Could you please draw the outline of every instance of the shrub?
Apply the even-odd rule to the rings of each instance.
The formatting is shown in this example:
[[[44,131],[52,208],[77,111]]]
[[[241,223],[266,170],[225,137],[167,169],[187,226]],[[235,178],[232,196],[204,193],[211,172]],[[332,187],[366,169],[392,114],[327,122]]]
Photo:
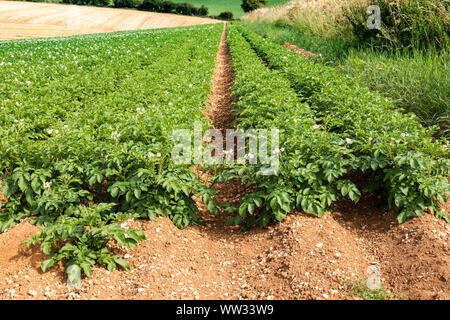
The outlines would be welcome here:
[[[171,1],[159,0],[145,0],[142,4],[138,6],[138,9],[143,10],[157,12],[166,13],[170,13],[186,15],[205,16],[208,14],[208,8],[204,6],[199,7],[199,8],[190,3],[186,2],[180,3],[176,3]]]
[[[240,115],[238,128],[243,130],[259,128],[267,128],[278,129],[280,133],[280,145],[285,146],[280,150],[272,149],[272,153],[280,153],[278,174],[272,175],[260,174],[266,164],[259,163],[246,166],[238,166],[222,172],[217,181],[238,178],[248,186],[253,185],[257,186],[258,190],[242,198],[236,207],[228,206],[225,212],[237,214],[226,222],[232,224],[245,223],[246,228],[256,225],[265,226],[271,221],[283,221],[287,214],[295,209],[308,212],[314,212],[321,216],[327,211],[331,211],[333,202],[343,194],[355,201],[359,198],[360,192],[354,184],[343,176],[354,164],[352,151],[341,143],[338,135],[324,130],[314,129],[317,121],[312,109],[300,100],[288,81],[278,72],[268,68],[234,26],[227,29],[227,40],[229,44],[235,80],[233,87],[233,95],[235,99],[235,111]]]
[[[241,6],[245,13],[246,12],[247,12],[255,10],[260,8],[266,6],[267,2],[267,0],[243,0]]]
[[[62,3],[69,4],[82,5],[86,5],[90,4],[90,1],[88,0],[62,0]]]
[[[161,10],[160,12],[168,13],[172,13],[174,12],[177,5],[177,4],[174,3],[170,1],[162,1],[161,4]]]
[[[382,211],[392,207],[398,214],[397,219],[402,222],[417,215],[422,215],[424,208],[449,221],[448,215],[441,209],[439,199],[446,201],[445,193],[450,191],[450,185],[445,176],[449,175],[450,162],[447,139],[435,140],[431,137],[435,128],[426,129],[421,126],[416,116],[412,114],[403,114],[394,109],[393,102],[370,90],[351,78],[338,73],[335,69],[303,58],[289,50],[260,37],[249,30],[241,28],[240,30],[257,54],[273,69],[278,71],[288,80],[302,102],[306,102],[314,111],[318,121],[322,124],[326,131],[335,134],[346,143],[354,158],[352,165],[354,170],[359,170],[373,175],[374,180],[361,191],[369,193],[381,192],[382,196],[378,203]],[[342,195],[348,194],[346,189]]]
[[[135,4],[134,0],[114,0],[114,7],[117,8],[135,8],[136,6],[136,2]]]
[[[160,12],[161,10],[162,1],[160,0],[144,0],[138,7],[138,9],[143,10],[151,11]]]
[[[233,13],[229,11],[224,11],[226,12],[221,12],[218,16],[219,19],[226,20],[232,20],[233,18]]]
[[[198,10],[198,15],[201,16],[207,16],[209,12],[209,10],[206,6],[202,5]]]

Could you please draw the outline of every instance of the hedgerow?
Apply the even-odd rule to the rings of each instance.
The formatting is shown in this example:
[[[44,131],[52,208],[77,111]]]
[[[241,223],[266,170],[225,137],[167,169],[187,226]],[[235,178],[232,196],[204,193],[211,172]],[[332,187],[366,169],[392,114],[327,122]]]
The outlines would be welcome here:
[[[185,15],[206,16],[208,15],[208,8],[203,5],[197,8],[194,4],[187,2],[179,3],[167,0],[145,0],[140,4],[136,7],[141,10],[145,10],[155,12],[168,13],[172,13]]]
[[[450,190],[448,181],[445,176],[450,174],[449,152],[446,139],[434,140],[432,136],[434,128],[424,129],[414,114],[406,114],[394,109],[393,102],[376,92],[371,91],[348,77],[337,72],[334,68],[310,61],[240,26],[236,26],[262,59],[272,68],[279,71],[288,80],[300,99],[312,108],[321,124],[327,132],[332,132],[349,142],[349,147],[356,158],[354,168],[372,174],[375,179],[364,191],[369,192],[380,190],[384,193],[379,205],[384,209],[393,208],[398,214],[398,220],[402,222],[417,215],[422,215],[425,208],[448,220],[447,214],[441,209],[439,200],[445,201],[446,197],[445,193]]]
[[[61,0],[61,3],[81,5],[93,5],[103,7],[128,8],[136,8],[140,10],[164,13],[168,13],[195,16],[208,16],[209,9],[203,5],[198,7],[189,2],[184,2],[180,3],[167,0],[146,0],[142,1],[130,0]]]
[[[82,271],[89,276],[91,266],[98,263],[113,269],[117,264],[128,269],[128,264],[110,251],[109,245],[113,241],[132,248],[145,238],[141,231],[121,228],[120,222],[131,217],[155,219],[157,215],[168,216],[179,229],[198,221],[193,195],[211,195],[212,191],[202,185],[202,181],[189,169],[189,165],[175,165],[169,155],[174,143],[171,139],[172,130],[180,128],[190,129],[192,119],[207,123],[203,116],[204,105],[207,100],[222,26],[202,26],[180,29],[76,37],[60,40],[45,40],[5,42],[0,44],[0,63],[1,127],[0,158],[2,194],[9,199],[0,214],[0,231],[9,228],[25,217],[33,216],[32,222],[45,227],[30,239],[29,244],[39,244],[50,258],[41,264],[44,271],[60,260],[64,260],[71,280],[76,281]]]

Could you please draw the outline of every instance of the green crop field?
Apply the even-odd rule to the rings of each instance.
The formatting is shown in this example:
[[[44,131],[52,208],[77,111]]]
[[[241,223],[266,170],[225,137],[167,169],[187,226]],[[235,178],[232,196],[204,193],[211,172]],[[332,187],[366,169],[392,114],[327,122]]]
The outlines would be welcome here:
[[[209,15],[217,15],[225,11],[229,11],[233,12],[235,18],[240,18],[244,13],[241,7],[242,0],[192,0],[190,1],[186,1],[198,6],[205,5],[209,10]],[[289,0],[268,0],[267,6],[273,6],[289,2]],[[184,0],[174,0],[174,2],[187,2]]]
[[[90,274],[90,268],[97,262],[111,270],[118,264],[128,270],[128,264],[118,256],[111,255],[106,245],[111,238],[125,246],[136,246],[143,236],[140,230],[126,230],[113,223],[129,213],[153,219],[159,214],[169,216],[179,228],[197,222],[195,201],[190,198],[193,194],[209,192],[186,165],[174,165],[170,157],[172,129],[189,129],[195,120],[206,122],[202,112],[208,95],[221,33],[223,25],[207,26],[75,37],[49,40],[11,41],[0,42],[0,95],[1,99],[0,132],[3,138],[0,143],[0,167],[5,169],[0,178],[7,186],[1,191],[9,200],[6,205],[7,211],[0,211],[0,230],[4,231],[26,216],[36,216],[35,223],[48,226],[32,238],[31,243],[41,242],[44,253],[51,254],[51,258],[43,262],[42,269],[46,270],[62,259]],[[91,229],[84,233],[86,225]]]
[[[426,207],[448,220],[446,213],[440,209],[438,198],[444,199],[450,185],[445,177],[450,171],[449,151],[444,139],[435,142],[430,132],[421,126],[417,116],[396,111],[392,101],[362,86],[352,78],[340,74],[333,68],[310,61],[275,43],[263,38],[247,28],[238,25],[229,28],[228,36],[235,75],[235,95],[239,112],[243,119],[240,124],[240,129],[250,129],[262,124],[266,127],[277,128],[283,133],[281,143],[285,148],[280,161],[280,169],[277,175],[263,176],[256,174],[255,167],[239,168],[228,177],[240,176],[248,185],[259,185],[259,190],[241,199],[234,222],[239,223],[245,221],[249,227],[254,224],[265,225],[270,221],[282,221],[288,213],[295,209],[301,211],[314,212],[321,216],[324,212],[333,210],[332,204],[342,196],[347,196],[356,203],[365,192],[382,192],[381,207],[395,209],[399,223],[418,215]],[[352,181],[344,178],[346,174],[355,171],[370,173],[374,180],[366,187],[361,189]],[[253,213],[259,206],[259,214],[256,218]]]
[[[447,138],[433,136],[433,131],[423,126],[417,115],[396,109],[394,101],[320,59],[308,59],[256,32],[239,21],[179,28],[132,31],[45,39],[0,41],[0,232],[7,231],[26,218],[41,228],[24,242],[30,246],[39,245],[47,258],[41,262],[42,272],[63,264],[71,283],[78,283],[83,275],[90,276],[97,264],[111,271],[117,267],[129,270],[131,265],[115,251],[113,245],[133,248],[146,239],[145,231],[122,226],[130,218],[152,220],[158,217],[168,217],[178,229],[205,223],[204,215],[228,214],[222,225],[240,225],[245,231],[284,221],[289,214],[303,212],[322,217],[326,212],[333,213],[340,200],[365,211],[358,203],[361,198],[374,197],[381,212],[392,211],[400,224],[428,212],[448,222],[450,218],[442,206],[450,190],[450,151]],[[270,154],[264,153],[262,146],[241,148],[245,155],[230,162],[196,162],[195,156],[182,163],[175,161],[174,150],[179,147],[174,133],[185,129],[183,138],[194,136],[194,151],[208,146],[206,139],[195,140],[199,129],[205,131],[217,125],[213,112],[231,120],[228,125],[249,133],[248,141],[256,130],[272,130],[272,135],[264,144],[270,147]],[[221,188],[229,182],[247,187],[245,192],[220,201]],[[227,145],[224,153],[233,155],[235,151]],[[230,9],[216,5],[218,11]],[[276,170],[268,172],[276,162]]]
[[[435,0],[420,0],[430,5],[427,16],[411,9],[418,3],[398,2],[411,17],[390,12],[408,24],[420,15],[422,26],[429,26],[426,39],[417,25],[411,25],[412,35],[391,27],[392,34],[402,34],[401,40],[382,39],[380,31],[370,38],[346,37],[336,11],[322,9],[345,5],[331,0],[307,1],[311,8],[298,1],[295,15],[290,7],[263,10],[252,17],[270,16],[272,20],[234,21],[201,20],[203,25],[45,38],[0,41],[0,295],[0,299],[252,299],[423,299],[448,299],[449,295],[447,276],[447,237],[450,232],[450,157],[448,91],[448,36],[438,21],[444,21],[448,9]],[[196,6],[208,5],[211,15],[230,10],[240,17],[240,1],[193,1]],[[193,9],[189,5],[145,3],[151,10]],[[17,14],[20,9],[0,15],[0,25]],[[175,24],[187,16],[159,15]],[[138,2],[117,0],[114,5],[135,7]],[[57,5],[56,20],[62,23],[61,14],[68,6]],[[352,11],[356,22],[367,11]],[[122,16],[124,12],[112,8],[103,10]],[[337,28],[332,33],[323,20]],[[42,17],[51,14],[46,4]],[[321,14],[334,16],[314,21]],[[268,1],[271,6],[286,1]],[[120,17],[135,24],[136,19]],[[142,11],[127,10],[139,16]],[[192,314],[177,310],[177,315]]]
[[[176,164],[170,156],[175,144],[170,135],[177,129],[193,130],[194,120],[212,126],[203,112],[208,99],[222,27],[218,24],[192,27],[37,40],[5,41],[0,43],[0,70],[1,124],[0,160],[3,195],[8,200],[0,214],[0,228],[3,232],[24,218],[34,216],[33,223],[46,226],[29,240],[29,244],[39,244],[49,257],[41,266],[44,271],[64,259],[70,280],[77,282],[82,272],[90,276],[93,265],[100,264],[111,270],[118,265],[129,270],[129,264],[119,256],[111,253],[108,243],[114,241],[124,246],[135,247],[145,238],[142,231],[122,228],[119,223],[130,217],[154,219],[158,216],[168,216],[179,229],[199,222],[194,196],[201,196],[212,215],[221,209],[214,199],[215,190],[191,171],[189,164]],[[283,221],[287,214],[295,210],[316,213],[320,218],[326,211],[333,212],[333,203],[345,196],[357,203],[362,194],[379,192],[382,206],[396,210],[399,222],[403,222],[428,209],[448,220],[439,202],[449,190],[449,148],[434,139],[413,114],[403,114],[395,110],[391,101],[361,86],[353,79],[338,73],[334,68],[310,61],[238,24],[231,24],[227,32],[235,80],[233,92],[239,129],[275,128],[280,132],[279,171],[273,175],[258,174],[265,164],[240,163],[214,173],[212,179],[221,182],[236,178],[249,185],[259,186],[257,190],[241,198],[236,206],[226,205],[230,224],[267,226],[271,222]],[[365,172],[374,178],[363,189],[347,177],[356,172]]]

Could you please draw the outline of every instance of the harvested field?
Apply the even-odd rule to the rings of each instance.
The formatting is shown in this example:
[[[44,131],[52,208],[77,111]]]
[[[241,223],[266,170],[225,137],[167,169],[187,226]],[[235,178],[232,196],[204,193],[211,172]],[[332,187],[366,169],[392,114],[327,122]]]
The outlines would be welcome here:
[[[125,9],[101,8],[96,7],[41,3],[26,2],[0,1],[0,40],[50,37],[120,31],[125,30],[135,30],[174,27],[213,23],[218,22],[211,19],[178,15],[147,12]]]

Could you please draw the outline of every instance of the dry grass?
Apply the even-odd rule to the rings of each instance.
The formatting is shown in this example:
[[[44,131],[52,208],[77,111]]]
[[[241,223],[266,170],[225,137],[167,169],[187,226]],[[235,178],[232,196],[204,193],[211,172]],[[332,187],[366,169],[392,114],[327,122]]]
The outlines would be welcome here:
[[[287,4],[278,6],[271,8],[262,8],[246,14],[242,19],[247,22],[262,22],[273,23],[277,21],[281,21],[298,27],[303,30],[308,30],[314,34],[319,34],[323,36],[331,36],[336,34],[336,28],[339,24],[339,20],[342,16],[342,9],[347,1],[343,0],[293,0]]]
[[[356,38],[361,42],[367,42],[368,38],[374,38],[375,32],[367,31],[366,24],[369,16],[366,10],[369,5],[377,5],[381,11],[381,30],[378,40],[393,47],[436,48],[449,48],[449,41],[448,31],[450,27],[450,17],[449,0],[322,0],[294,0],[286,4],[271,8],[263,8],[246,14],[242,19],[247,22],[261,22],[272,23],[280,21],[291,26],[295,29],[325,38],[339,37],[345,39]]]

